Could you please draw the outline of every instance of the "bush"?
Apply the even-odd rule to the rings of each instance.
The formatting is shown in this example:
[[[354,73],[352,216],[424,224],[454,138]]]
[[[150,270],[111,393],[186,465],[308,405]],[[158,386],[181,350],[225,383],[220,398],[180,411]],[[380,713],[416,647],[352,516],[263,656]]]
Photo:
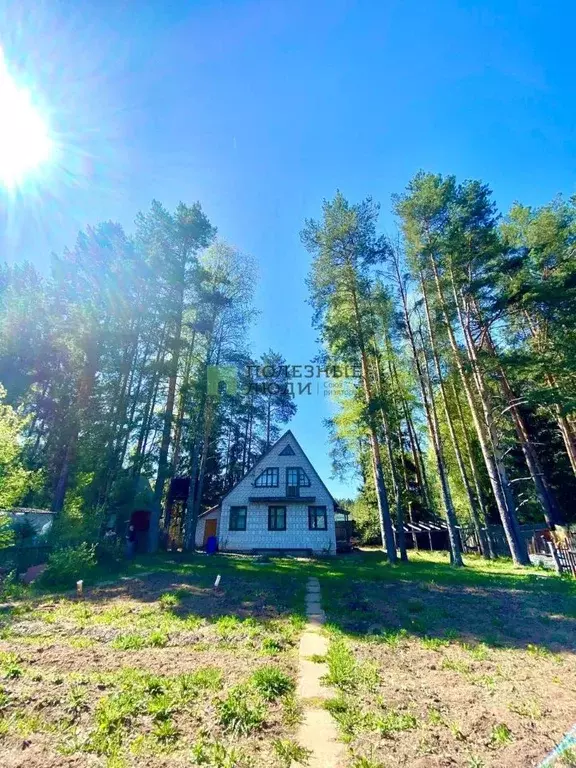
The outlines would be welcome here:
[[[0,510],[0,548],[7,548],[13,546],[16,538],[11,517],[4,512]]]
[[[96,565],[95,545],[90,545],[85,542],[78,545],[64,547],[56,550],[49,555],[47,567],[41,577],[40,582],[42,586],[57,587],[72,587],[77,580],[86,578],[93,570]]]

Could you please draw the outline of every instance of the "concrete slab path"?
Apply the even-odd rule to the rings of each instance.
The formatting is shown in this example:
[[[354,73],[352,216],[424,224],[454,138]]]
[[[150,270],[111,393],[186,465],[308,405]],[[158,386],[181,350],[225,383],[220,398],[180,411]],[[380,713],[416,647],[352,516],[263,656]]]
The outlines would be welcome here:
[[[322,679],[328,672],[328,665],[319,658],[325,656],[328,650],[328,640],[322,633],[322,626],[325,622],[325,614],[322,608],[320,583],[316,577],[308,580],[305,602],[308,622],[300,639],[299,652],[299,675],[297,693],[303,704],[303,720],[297,733],[297,742],[312,752],[308,764],[309,768],[341,768],[344,761],[344,746],[338,739],[338,731],[335,723],[329,712],[322,707],[323,701],[335,695],[334,689],[322,684]]]

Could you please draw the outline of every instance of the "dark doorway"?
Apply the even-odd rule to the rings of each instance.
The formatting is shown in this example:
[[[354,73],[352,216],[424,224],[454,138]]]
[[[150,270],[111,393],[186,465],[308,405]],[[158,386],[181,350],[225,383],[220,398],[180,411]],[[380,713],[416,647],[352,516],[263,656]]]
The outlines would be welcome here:
[[[136,542],[135,551],[139,553],[145,553],[148,549],[148,537],[150,526],[150,520],[151,512],[148,510],[144,510],[140,509],[133,512],[130,519],[130,524],[134,526],[136,537]]]

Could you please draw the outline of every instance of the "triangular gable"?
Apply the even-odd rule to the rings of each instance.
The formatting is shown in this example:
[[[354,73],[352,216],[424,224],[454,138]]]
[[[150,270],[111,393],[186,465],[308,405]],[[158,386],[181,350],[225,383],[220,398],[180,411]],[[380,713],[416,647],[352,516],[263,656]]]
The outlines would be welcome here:
[[[295,451],[289,443],[280,451],[278,455],[286,455],[284,452],[288,446],[292,448],[292,453],[287,455],[297,455],[298,450],[303,455],[315,476],[336,505],[336,501],[318,474],[310,460],[294,436],[291,430],[287,430],[277,441],[268,448],[250,469],[222,498],[220,504],[221,504],[227,496],[231,493],[253,472],[257,476],[265,467],[264,461],[271,456],[279,444],[289,437],[291,441],[297,450]]]
[[[295,455],[295,452],[290,444],[287,444],[285,448],[279,453],[280,456]]]

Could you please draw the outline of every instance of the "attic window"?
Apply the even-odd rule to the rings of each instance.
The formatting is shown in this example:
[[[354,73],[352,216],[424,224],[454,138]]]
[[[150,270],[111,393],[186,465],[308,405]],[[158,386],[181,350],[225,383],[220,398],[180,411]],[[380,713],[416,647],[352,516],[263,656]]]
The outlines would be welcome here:
[[[286,456],[295,455],[295,452],[289,443],[280,453],[279,455],[282,456]]]
[[[278,487],[279,483],[279,469],[276,467],[272,467],[264,470],[256,479],[254,485],[257,487]]]
[[[290,487],[310,487],[310,479],[301,467],[289,467],[286,471],[286,484]]]

